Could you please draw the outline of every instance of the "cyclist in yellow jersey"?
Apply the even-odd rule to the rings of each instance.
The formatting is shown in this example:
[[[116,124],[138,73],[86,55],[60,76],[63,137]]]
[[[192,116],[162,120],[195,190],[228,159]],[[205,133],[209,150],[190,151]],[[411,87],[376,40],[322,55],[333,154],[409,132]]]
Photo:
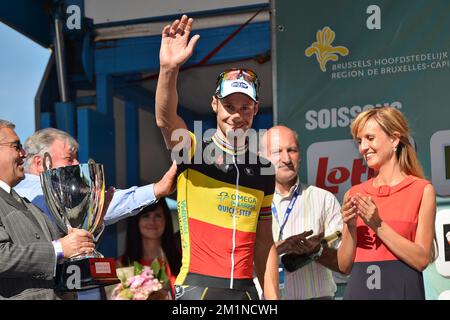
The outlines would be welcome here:
[[[277,255],[272,236],[271,205],[275,184],[274,171],[269,161],[258,156],[249,143],[248,133],[259,107],[258,102],[259,81],[255,73],[247,69],[233,69],[222,72],[217,79],[217,88],[212,98],[211,107],[216,114],[217,128],[212,137],[200,140],[188,131],[184,121],[177,113],[178,98],[176,86],[179,69],[191,56],[200,35],[195,35],[189,40],[193,19],[184,16],[163,28],[160,52],[160,70],[156,93],[156,119],[169,149],[180,152],[184,160],[178,165],[178,209],[183,251],[182,266],[176,284],[177,299],[259,299],[252,280],[254,270],[262,287],[265,299],[278,299]]]

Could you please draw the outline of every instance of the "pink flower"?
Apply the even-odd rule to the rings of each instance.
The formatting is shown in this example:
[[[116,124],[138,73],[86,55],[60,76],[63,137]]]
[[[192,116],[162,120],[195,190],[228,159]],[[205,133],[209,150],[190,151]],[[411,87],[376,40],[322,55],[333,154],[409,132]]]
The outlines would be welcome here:
[[[128,279],[127,284],[130,288],[136,288],[140,287],[144,283],[145,279],[144,277],[138,276],[131,277],[133,278]]]
[[[142,275],[147,277],[151,277],[151,279],[154,275],[153,270],[148,266],[144,266],[143,269]]]
[[[142,266],[136,263],[135,262],[134,276],[129,275],[124,272],[120,278],[122,282],[116,286],[112,292],[111,299],[116,300],[144,300],[148,299],[151,294],[155,292],[159,291],[163,289],[163,283],[159,279],[155,278],[155,273],[152,267],[146,266]],[[158,276],[161,273],[158,271]],[[159,268],[155,270],[159,270]]]

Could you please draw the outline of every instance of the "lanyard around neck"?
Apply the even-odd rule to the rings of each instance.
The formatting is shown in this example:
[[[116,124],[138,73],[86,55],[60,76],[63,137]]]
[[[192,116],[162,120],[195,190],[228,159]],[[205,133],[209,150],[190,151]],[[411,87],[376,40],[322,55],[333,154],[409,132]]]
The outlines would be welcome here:
[[[298,197],[299,193],[298,188],[299,190],[300,184],[298,184],[294,191],[293,195],[284,214],[282,224],[281,224],[278,238],[278,242],[282,238],[283,230],[287,222],[289,216]],[[274,203],[272,201],[272,213],[280,226],[279,219],[277,210]]]

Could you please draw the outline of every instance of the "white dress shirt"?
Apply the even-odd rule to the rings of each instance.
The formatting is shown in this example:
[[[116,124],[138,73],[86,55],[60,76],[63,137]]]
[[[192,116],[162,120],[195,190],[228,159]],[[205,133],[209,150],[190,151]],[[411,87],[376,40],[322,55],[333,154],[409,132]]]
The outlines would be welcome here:
[[[0,187],[4,190],[5,190],[9,195],[11,191],[11,187],[8,184],[1,180],[0,181]]]
[[[313,230],[313,235],[317,235],[324,230],[324,236],[328,236],[338,230],[342,230],[343,224],[340,211],[341,207],[335,196],[331,193],[318,187],[303,184],[298,181],[290,190],[288,194],[284,196],[275,191],[273,202],[278,214],[279,222],[274,215],[272,227],[274,241],[278,241],[279,229],[283,221],[284,215],[296,188],[300,184],[298,197],[294,204],[283,231],[282,240],[305,231]],[[286,298],[290,300],[299,300],[330,296],[334,296],[336,291],[336,287],[331,270],[314,261],[309,264],[291,273],[285,270],[284,277]],[[339,242],[332,245],[337,249]]]

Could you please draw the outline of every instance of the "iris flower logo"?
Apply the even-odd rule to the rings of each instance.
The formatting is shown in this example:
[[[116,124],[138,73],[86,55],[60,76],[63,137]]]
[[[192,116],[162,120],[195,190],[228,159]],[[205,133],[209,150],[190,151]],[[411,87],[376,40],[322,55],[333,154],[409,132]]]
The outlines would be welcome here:
[[[335,32],[331,30],[327,25],[322,30],[318,30],[316,35],[317,41],[305,50],[305,56],[309,57],[315,54],[318,62],[319,62],[320,68],[323,72],[326,72],[326,65],[328,61],[338,61],[338,53],[342,56],[346,56],[349,54],[349,50],[343,46],[339,46],[333,47],[332,44],[335,39]]]

